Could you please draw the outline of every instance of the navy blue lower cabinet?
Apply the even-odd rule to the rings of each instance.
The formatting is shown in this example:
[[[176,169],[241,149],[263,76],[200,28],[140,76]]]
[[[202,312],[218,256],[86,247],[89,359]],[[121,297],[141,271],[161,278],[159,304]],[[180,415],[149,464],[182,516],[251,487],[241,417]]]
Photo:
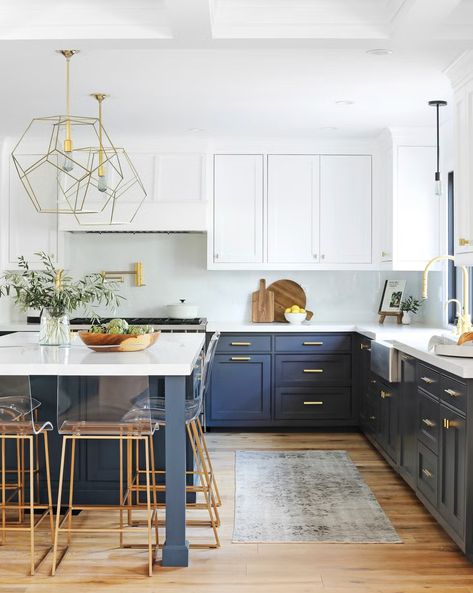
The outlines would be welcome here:
[[[271,355],[216,354],[212,374],[210,392],[210,399],[207,403],[207,425],[212,426],[248,426],[263,425],[271,421]]]
[[[351,385],[351,355],[347,354],[309,355],[276,355],[275,360],[276,385],[297,385],[301,386],[312,385]]]

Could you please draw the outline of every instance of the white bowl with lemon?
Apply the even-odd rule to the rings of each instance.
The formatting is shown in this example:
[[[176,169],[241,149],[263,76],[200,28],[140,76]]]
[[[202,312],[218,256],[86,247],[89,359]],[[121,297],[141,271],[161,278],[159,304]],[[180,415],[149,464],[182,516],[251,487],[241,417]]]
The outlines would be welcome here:
[[[305,309],[300,307],[297,305],[293,305],[292,307],[288,307],[285,311],[284,315],[286,320],[291,324],[295,324],[297,325],[302,323],[307,317],[307,313]]]

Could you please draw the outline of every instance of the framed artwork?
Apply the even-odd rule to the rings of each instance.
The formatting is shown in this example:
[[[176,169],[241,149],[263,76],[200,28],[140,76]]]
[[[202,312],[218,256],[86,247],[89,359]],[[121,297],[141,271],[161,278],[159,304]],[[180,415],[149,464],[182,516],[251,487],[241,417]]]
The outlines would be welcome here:
[[[406,280],[386,280],[379,309],[379,313],[401,313],[401,305],[406,286]]]

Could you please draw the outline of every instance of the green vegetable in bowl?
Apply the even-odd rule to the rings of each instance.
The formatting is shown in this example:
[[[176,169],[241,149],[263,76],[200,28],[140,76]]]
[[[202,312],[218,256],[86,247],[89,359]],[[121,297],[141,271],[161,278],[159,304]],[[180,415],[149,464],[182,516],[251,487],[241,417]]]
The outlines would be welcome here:
[[[150,325],[129,325],[125,319],[113,319],[106,324],[92,325],[89,329],[89,333],[102,333],[116,335],[141,335],[155,332],[154,327]]]

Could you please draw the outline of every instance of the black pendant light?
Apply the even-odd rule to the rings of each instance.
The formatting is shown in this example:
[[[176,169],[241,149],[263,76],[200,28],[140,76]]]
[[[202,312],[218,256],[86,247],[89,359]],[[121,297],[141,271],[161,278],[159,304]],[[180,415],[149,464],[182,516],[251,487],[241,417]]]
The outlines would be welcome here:
[[[440,196],[442,193],[442,188],[440,176],[440,149],[439,144],[440,140],[439,133],[439,108],[447,105],[447,102],[443,100],[432,100],[428,102],[428,105],[436,108],[436,155],[437,163],[436,161],[435,184],[435,194]]]

